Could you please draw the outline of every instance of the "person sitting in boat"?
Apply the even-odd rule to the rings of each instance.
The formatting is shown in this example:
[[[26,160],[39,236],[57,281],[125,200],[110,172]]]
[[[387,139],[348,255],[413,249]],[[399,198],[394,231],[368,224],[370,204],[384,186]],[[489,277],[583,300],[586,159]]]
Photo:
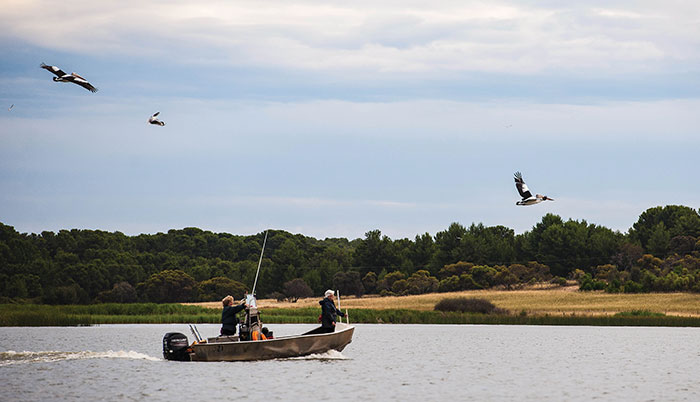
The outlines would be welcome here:
[[[319,302],[322,308],[321,321],[322,325],[320,333],[327,333],[334,332],[335,330],[337,316],[345,317],[345,314],[343,312],[336,308],[334,301],[334,294],[333,290],[328,289],[325,293],[325,298]]]
[[[273,331],[270,331],[267,327],[263,327],[261,331],[265,339],[273,339]]]
[[[223,306],[222,317],[222,322],[221,335],[223,336],[236,335],[236,328],[239,322],[239,318],[235,315],[247,307],[244,300],[240,305],[234,306],[233,305],[234,300],[232,296],[229,295],[222,299]]]

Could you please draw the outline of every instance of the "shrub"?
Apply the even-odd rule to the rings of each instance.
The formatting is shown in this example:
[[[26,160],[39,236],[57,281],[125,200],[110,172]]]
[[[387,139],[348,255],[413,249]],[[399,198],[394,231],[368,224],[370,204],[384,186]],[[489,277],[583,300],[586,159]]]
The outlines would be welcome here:
[[[501,314],[506,313],[506,311],[497,307],[486,299],[458,297],[453,298],[444,298],[436,304],[434,309],[437,311],[452,312],[475,313],[487,314],[494,313]]]
[[[651,312],[653,311],[645,310],[633,310],[631,311],[626,311],[620,312],[615,314],[615,316],[633,316],[654,317],[658,317],[665,316],[665,313]]]
[[[407,290],[408,284],[407,280],[403,279],[401,279],[394,282],[391,289],[394,293],[399,294],[404,294],[402,293]]]
[[[567,280],[563,277],[559,276],[555,276],[550,282],[559,286],[564,286],[567,284]]]
[[[593,279],[590,274],[585,274],[579,281],[580,285],[579,286],[579,290],[584,291],[602,290],[606,288],[607,284],[605,281]]]
[[[644,291],[643,286],[640,284],[636,282],[632,281],[628,281],[624,283],[623,288],[623,292],[626,293],[640,293]]]
[[[620,293],[621,289],[621,285],[619,280],[615,279],[611,281],[610,281],[605,288],[606,293]]]
[[[439,282],[435,277],[430,276],[429,272],[425,270],[419,270],[411,275],[406,281],[406,289],[407,293],[412,294],[420,294],[433,292],[437,290]]]
[[[460,281],[458,275],[453,275],[441,280],[438,286],[438,291],[443,292],[448,292],[460,290]]]
[[[268,294],[266,298],[273,299],[274,299],[279,302],[286,300],[286,296],[282,293],[276,291],[269,294]]]

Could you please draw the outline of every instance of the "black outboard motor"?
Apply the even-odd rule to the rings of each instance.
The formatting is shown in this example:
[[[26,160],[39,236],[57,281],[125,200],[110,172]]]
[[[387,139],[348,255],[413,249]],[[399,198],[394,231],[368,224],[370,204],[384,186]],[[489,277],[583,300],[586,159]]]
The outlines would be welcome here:
[[[183,333],[171,332],[170,333],[166,333],[163,339],[163,355],[166,360],[185,361],[190,361],[190,356],[188,351],[189,345],[188,339]]]

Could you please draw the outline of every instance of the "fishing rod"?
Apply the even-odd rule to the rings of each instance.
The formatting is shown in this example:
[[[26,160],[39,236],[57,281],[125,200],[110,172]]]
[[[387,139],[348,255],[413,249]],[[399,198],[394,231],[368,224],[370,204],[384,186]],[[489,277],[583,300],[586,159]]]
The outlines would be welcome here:
[[[341,310],[340,295],[340,291],[338,290],[336,290],[338,303],[338,310]],[[346,322],[349,326],[349,318],[348,311],[346,308]],[[342,318],[341,316],[340,322],[342,323]]]
[[[266,230],[263,244],[259,261],[256,274],[253,288],[251,294],[255,296],[255,291],[262,261],[264,251],[268,234],[268,230]]]

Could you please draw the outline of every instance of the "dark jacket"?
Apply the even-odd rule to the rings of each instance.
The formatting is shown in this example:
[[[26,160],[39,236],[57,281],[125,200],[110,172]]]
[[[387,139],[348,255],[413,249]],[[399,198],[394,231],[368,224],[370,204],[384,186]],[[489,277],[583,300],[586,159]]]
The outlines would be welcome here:
[[[322,315],[321,319],[322,323],[322,327],[328,328],[330,327],[334,327],[334,323],[336,322],[337,314],[344,318],[345,314],[337,309],[333,301],[328,298],[325,298],[319,302],[322,308]]]
[[[235,315],[245,308],[245,303],[239,304],[241,305],[233,306],[229,305],[224,307],[222,313],[222,334],[224,329],[228,334],[235,334],[237,325],[239,322],[239,318]]]

